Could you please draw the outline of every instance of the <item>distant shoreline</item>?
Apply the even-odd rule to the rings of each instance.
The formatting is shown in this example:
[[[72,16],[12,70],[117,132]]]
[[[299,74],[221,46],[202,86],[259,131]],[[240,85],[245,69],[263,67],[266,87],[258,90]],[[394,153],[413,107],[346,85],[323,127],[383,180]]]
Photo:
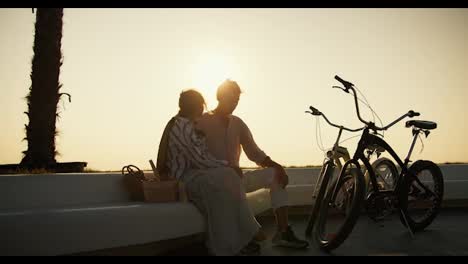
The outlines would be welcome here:
[[[23,174],[43,174],[48,173],[47,171],[43,170],[39,170],[35,171],[31,171],[33,172],[25,171],[21,171],[1,172],[0,175]],[[80,173],[122,173],[121,169],[117,170],[99,170],[90,168],[88,169],[85,168],[83,172]],[[320,168],[323,166],[321,165],[310,165],[296,166],[292,165],[294,166],[284,166],[285,169],[307,169]],[[468,165],[468,162],[444,162],[442,163],[436,163],[439,165]],[[251,170],[260,169],[260,167],[241,167],[241,169],[246,170]],[[153,170],[150,168],[143,168],[142,170],[147,172],[151,172]]]
[[[321,165],[310,165],[296,166],[292,165],[294,166],[284,166],[285,169],[296,169],[315,168],[320,168],[323,166]],[[436,163],[439,165],[468,165],[468,162],[444,162],[442,163]],[[85,173],[98,172],[121,172],[121,170],[112,170],[108,171],[92,170],[94,169],[86,170],[85,168]],[[260,167],[241,167],[241,169],[246,170],[260,169]],[[144,168],[143,171],[152,171],[152,169],[150,168]]]

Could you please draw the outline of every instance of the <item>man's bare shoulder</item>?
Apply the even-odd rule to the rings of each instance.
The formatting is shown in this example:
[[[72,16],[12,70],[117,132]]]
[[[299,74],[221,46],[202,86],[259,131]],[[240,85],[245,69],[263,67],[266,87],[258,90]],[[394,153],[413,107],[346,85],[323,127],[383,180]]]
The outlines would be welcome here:
[[[231,114],[231,118],[233,118],[233,119],[242,121],[243,120],[239,117],[235,115]]]
[[[212,118],[214,115],[213,111],[208,111],[204,113],[203,113],[201,117],[202,118]]]
[[[203,113],[201,117],[198,120],[198,122],[205,123],[205,122],[209,122],[211,120],[215,117],[213,112],[211,111]]]
[[[231,119],[233,122],[238,124],[242,126],[247,126],[243,120],[239,117],[235,115],[231,115]]]
[[[208,112],[203,113],[197,123],[204,125],[205,124],[208,122],[209,124],[210,120],[212,122],[219,119],[212,111],[208,111]],[[244,121],[239,117],[231,114],[229,117],[230,118],[232,122],[238,123],[244,125],[245,125]]]
[[[212,124],[214,120],[213,119],[214,116],[212,112],[210,111],[211,112],[206,112],[202,114],[202,115],[195,123],[196,128],[203,130],[208,129]]]

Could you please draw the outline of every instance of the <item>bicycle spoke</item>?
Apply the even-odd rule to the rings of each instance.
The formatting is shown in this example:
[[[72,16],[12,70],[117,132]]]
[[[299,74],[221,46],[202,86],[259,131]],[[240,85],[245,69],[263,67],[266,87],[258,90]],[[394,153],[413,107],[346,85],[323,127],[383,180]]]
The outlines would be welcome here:
[[[418,177],[415,177],[414,180],[425,192],[431,194],[431,196],[436,197],[437,199],[439,198],[437,194],[435,193],[422,183]]]

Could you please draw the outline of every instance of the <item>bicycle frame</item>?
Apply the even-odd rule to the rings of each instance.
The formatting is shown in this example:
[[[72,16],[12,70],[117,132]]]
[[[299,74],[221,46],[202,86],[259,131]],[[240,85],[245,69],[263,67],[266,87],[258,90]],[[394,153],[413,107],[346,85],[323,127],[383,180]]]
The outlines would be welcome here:
[[[394,194],[398,194],[402,187],[401,187],[404,182],[404,177],[411,176],[408,166],[419,133],[423,130],[419,129],[413,129],[413,140],[411,145],[407,156],[403,162],[389,144],[379,137],[370,133],[367,127],[364,131],[355,154],[353,159],[360,160],[362,161],[369,173],[370,178],[374,191],[378,193],[379,189],[377,183],[375,172],[372,167],[364,152],[367,147],[371,145],[376,145],[381,147],[387,151],[391,155],[401,168],[401,171],[396,180],[396,184],[393,190]],[[417,177],[413,177],[416,182],[426,191],[431,194],[436,195],[423,184],[419,181],[421,180]]]
[[[306,230],[306,235],[310,235],[314,226],[316,215],[319,211],[322,200],[329,183],[330,179],[334,176],[335,168],[337,167],[342,171],[342,164],[340,159],[342,159],[346,162],[350,159],[350,155],[346,148],[339,146],[339,141],[341,137],[344,127],[339,127],[340,129],[336,141],[331,150],[327,152],[327,156],[324,162],[316,182],[314,192],[312,198],[316,199],[315,200],[315,204],[309,218]]]
[[[394,189],[390,191],[398,192],[403,184],[403,177],[408,174],[408,170],[407,166],[409,162],[409,159],[413,150],[415,142],[417,138],[417,134],[414,136],[413,143],[407,158],[403,162],[389,144],[379,137],[370,133],[368,128],[364,129],[364,130],[356,151],[353,157],[354,160],[361,160],[367,170],[369,174],[370,181],[373,187],[373,190],[378,193],[379,191],[377,181],[377,177],[374,170],[371,165],[368,159],[365,155],[365,151],[369,146],[376,145],[382,148],[389,153],[402,169],[396,180],[396,183]]]
[[[327,152],[327,157],[324,162],[321,170],[317,179],[315,186],[313,197],[316,197],[317,191],[322,183],[323,178],[325,177],[329,178],[333,176],[333,173],[336,167],[338,167],[338,170],[341,171],[343,167],[343,165],[340,159],[343,159],[345,163],[350,159],[350,155],[347,149],[343,147],[339,146],[339,141],[342,135],[343,127],[340,127],[338,135],[335,143],[333,146],[332,150]],[[328,178],[326,184],[328,184]]]
[[[353,93],[357,115],[360,121],[365,124],[364,130],[353,158],[347,161],[344,165],[339,177],[339,182],[344,178],[344,173],[349,165],[353,164],[360,169],[359,160],[361,160],[369,173],[370,180],[373,187],[374,192],[379,193],[379,190],[375,173],[368,159],[365,155],[365,151],[369,146],[376,145],[381,147],[391,155],[401,168],[401,171],[396,180],[396,184],[393,190],[391,190],[394,194],[398,194],[402,186],[404,178],[410,176],[408,166],[418,135],[424,130],[420,129],[413,129],[413,140],[408,154],[404,162],[399,157],[391,147],[381,138],[373,134],[369,133],[372,129],[377,135],[377,131],[381,131],[386,130],[407,117],[419,116],[420,114],[411,110],[407,113],[396,119],[396,120],[384,127],[377,127],[374,123],[363,120],[360,114],[357,95],[352,83],[346,81],[335,75],[335,79],[341,82],[346,87],[344,88],[337,87],[348,93],[350,89]],[[417,177],[413,177],[416,182],[428,192],[435,195],[433,192],[423,185]],[[336,185],[332,197],[334,200],[336,193]]]

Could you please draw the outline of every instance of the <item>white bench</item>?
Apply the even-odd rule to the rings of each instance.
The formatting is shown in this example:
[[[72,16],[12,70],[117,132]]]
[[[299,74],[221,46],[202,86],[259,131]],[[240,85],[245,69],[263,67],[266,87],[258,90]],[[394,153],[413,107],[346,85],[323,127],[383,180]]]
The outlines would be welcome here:
[[[0,255],[55,255],[70,254],[137,245],[185,237],[203,232],[204,226],[203,217],[191,203],[146,203],[130,202],[119,173],[89,173],[85,174],[0,175]],[[288,190],[290,205],[312,205],[313,184],[320,169],[287,169],[290,179]],[[445,202],[452,200],[468,200],[468,165],[463,165],[441,166],[445,180]],[[264,189],[247,194],[249,204],[256,215],[270,209],[269,191]]]
[[[59,255],[93,251],[104,249],[136,245],[188,236],[204,232],[204,219],[192,203],[154,203],[130,202],[122,181],[122,176],[118,174],[93,173],[91,174],[57,174],[4,176],[0,177],[0,185],[2,189],[0,193],[0,255]],[[248,201],[254,213],[258,214],[269,209],[270,203],[268,190],[262,189],[248,194]]]

